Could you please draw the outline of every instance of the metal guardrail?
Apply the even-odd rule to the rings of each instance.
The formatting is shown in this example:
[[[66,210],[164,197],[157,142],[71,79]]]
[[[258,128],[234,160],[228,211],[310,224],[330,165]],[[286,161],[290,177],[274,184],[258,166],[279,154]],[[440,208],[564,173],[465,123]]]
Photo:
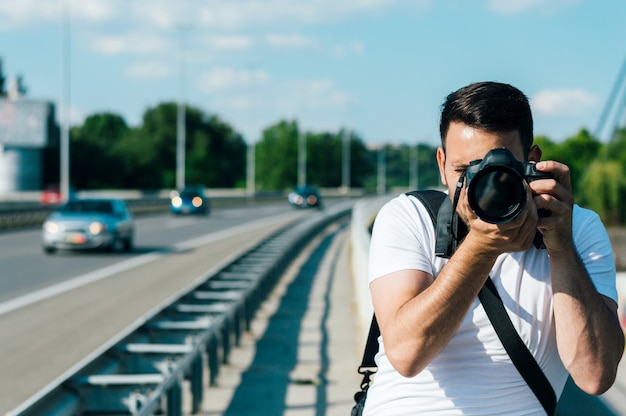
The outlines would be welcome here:
[[[43,205],[37,202],[4,202],[0,204],[0,230],[34,227],[41,226],[45,220],[59,205]],[[169,205],[169,199],[159,198],[143,198],[141,199],[130,199],[126,200],[130,210],[136,215],[140,215],[157,212],[167,212]]]
[[[209,375],[208,385],[216,385],[221,363],[227,362],[231,347],[238,344],[243,331],[248,329],[255,312],[297,254],[312,237],[326,226],[350,214],[352,203],[347,202],[324,209],[277,232],[216,273],[207,277],[205,281],[149,316],[145,317],[30,399],[7,415],[14,416],[49,415],[60,416],[102,414],[145,416],[164,412],[171,416],[181,415],[183,410],[182,400],[184,387],[189,385],[192,413],[199,411],[203,398],[206,369]]]

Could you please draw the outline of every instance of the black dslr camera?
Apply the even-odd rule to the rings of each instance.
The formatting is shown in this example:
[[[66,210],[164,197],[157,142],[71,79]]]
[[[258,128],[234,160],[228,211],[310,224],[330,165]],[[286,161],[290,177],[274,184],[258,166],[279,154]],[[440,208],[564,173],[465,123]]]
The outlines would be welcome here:
[[[501,224],[509,222],[516,218],[523,209],[526,202],[527,191],[524,183],[524,179],[529,182],[540,179],[553,179],[557,177],[553,174],[537,171],[534,163],[522,162],[516,160],[512,153],[505,148],[495,148],[488,152],[482,160],[471,161],[466,171],[466,185],[469,204],[477,216],[486,222],[494,224]],[[549,216],[549,211],[539,210],[539,216]]]

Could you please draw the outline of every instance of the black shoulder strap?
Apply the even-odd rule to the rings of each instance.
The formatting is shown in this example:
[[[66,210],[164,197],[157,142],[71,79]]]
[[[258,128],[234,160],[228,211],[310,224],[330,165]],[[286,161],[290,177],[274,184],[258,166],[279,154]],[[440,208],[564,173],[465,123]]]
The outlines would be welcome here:
[[[495,286],[489,276],[479,294],[479,298],[499,338],[514,364],[544,408],[548,416],[554,414],[557,402],[554,390],[543,372],[513,326]],[[378,350],[378,343],[377,339],[380,333],[375,314],[371,323],[367,341],[361,365],[357,371],[364,376],[361,387],[365,392],[369,385],[370,375],[376,372],[377,368],[374,358]],[[439,224],[437,220],[439,208],[446,199],[447,195],[442,192],[434,190],[419,190],[408,192],[407,195],[412,195],[419,199],[427,209],[435,227]]]
[[[411,195],[419,199],[423,204],[426,208],[432,220],[433,224],[437,224],[437,218],[440,207],[447,195],[443,192],[436,190],[424,189],[426,190],[417,190],[411,191],[406,193],[406,195]]]
[[[514,327],[491,278],[488,277],[478,296],[497,334],[513,363],[541,403],[548,416],[554,414],[557,402],[555,393],[550,383]]]

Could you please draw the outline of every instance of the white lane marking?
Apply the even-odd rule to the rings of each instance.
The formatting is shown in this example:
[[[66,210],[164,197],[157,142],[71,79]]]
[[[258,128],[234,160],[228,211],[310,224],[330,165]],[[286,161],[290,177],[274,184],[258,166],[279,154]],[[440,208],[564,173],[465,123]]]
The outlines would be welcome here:
[[[7,313],[58,295],[98,281],[113,275],[156,260],[169,254],[186,250],[215,242],[225,238],[249,232],[268,225],[284,221],[289,217],[281,214],[273,217],[258,220],[178,243],[173,246],[171,250],[164,252],[157,251],[141,255],[100,269],[16,298],[0,304],[0,316]],[[297,215],[291,214],[294,219]]]

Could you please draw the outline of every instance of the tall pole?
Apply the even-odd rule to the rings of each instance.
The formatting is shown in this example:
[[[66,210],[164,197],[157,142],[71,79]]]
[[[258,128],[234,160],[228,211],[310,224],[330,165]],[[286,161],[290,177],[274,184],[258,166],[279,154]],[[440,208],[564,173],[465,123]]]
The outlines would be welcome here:
[[[378,173],[377,194],[384,194],[386,191],[386,145],[382,145],[379,149],[378,154]]]
[[[248,139],[247,152],[247,182],[246,186],[247,190],[247,194],[249,198],[254,198],[256,191],[255,176],[256,166],[256,148],[254,128],[253,129],[255,118],[255,99],[256,87],[254,77],[252,79],[250,94],[250,102],[249,111],[251,131]],[[249,69],[250,73],[254,73],[254,67],[251,65]]]
[[[420,145],[416,145],[410,148],[410,164],[409,168],[410,173],[409,184],[410,189],[413,190],[418,189],[419,183],[418,184],[419,179],[418,172],[419,167],[418,162],[419,164],[418,157],[418,146]]]
[[[64,0],[62,4],[62,67],[61,82],[62,86],[61,97],[61,127],[60,150],[60,184],[61,200],[66,202],[69,198],[70,182],[69,138],[70,122],[70,22],[70,0]]]
[[[351,184],[350,181],[350,166],[351,162],[350,147],[350,135],[345,129],[342,133],[342,191],[349,194]]]
[[[306,152],[306,137],[304,133],[300,132],[298,134],[298,185],[300,186],[305,185],[307,180],[306,175],[306,161],[307,157]]]
[[[185,32],[188,28],[181,26],[179,29],[179,96],[177,108],[177,129],[176,152],[176,187],[182,190],[185,186],[185,162],[186,156],[185,152],[186,136],[186,115],[185,92],[185,49],[184,36]]]
[[[254,197],[255,193],[255,144],[251,139],[247,149],[248,150],[247,155],[248,155],[247,160],[247,193],[249,197]]]

